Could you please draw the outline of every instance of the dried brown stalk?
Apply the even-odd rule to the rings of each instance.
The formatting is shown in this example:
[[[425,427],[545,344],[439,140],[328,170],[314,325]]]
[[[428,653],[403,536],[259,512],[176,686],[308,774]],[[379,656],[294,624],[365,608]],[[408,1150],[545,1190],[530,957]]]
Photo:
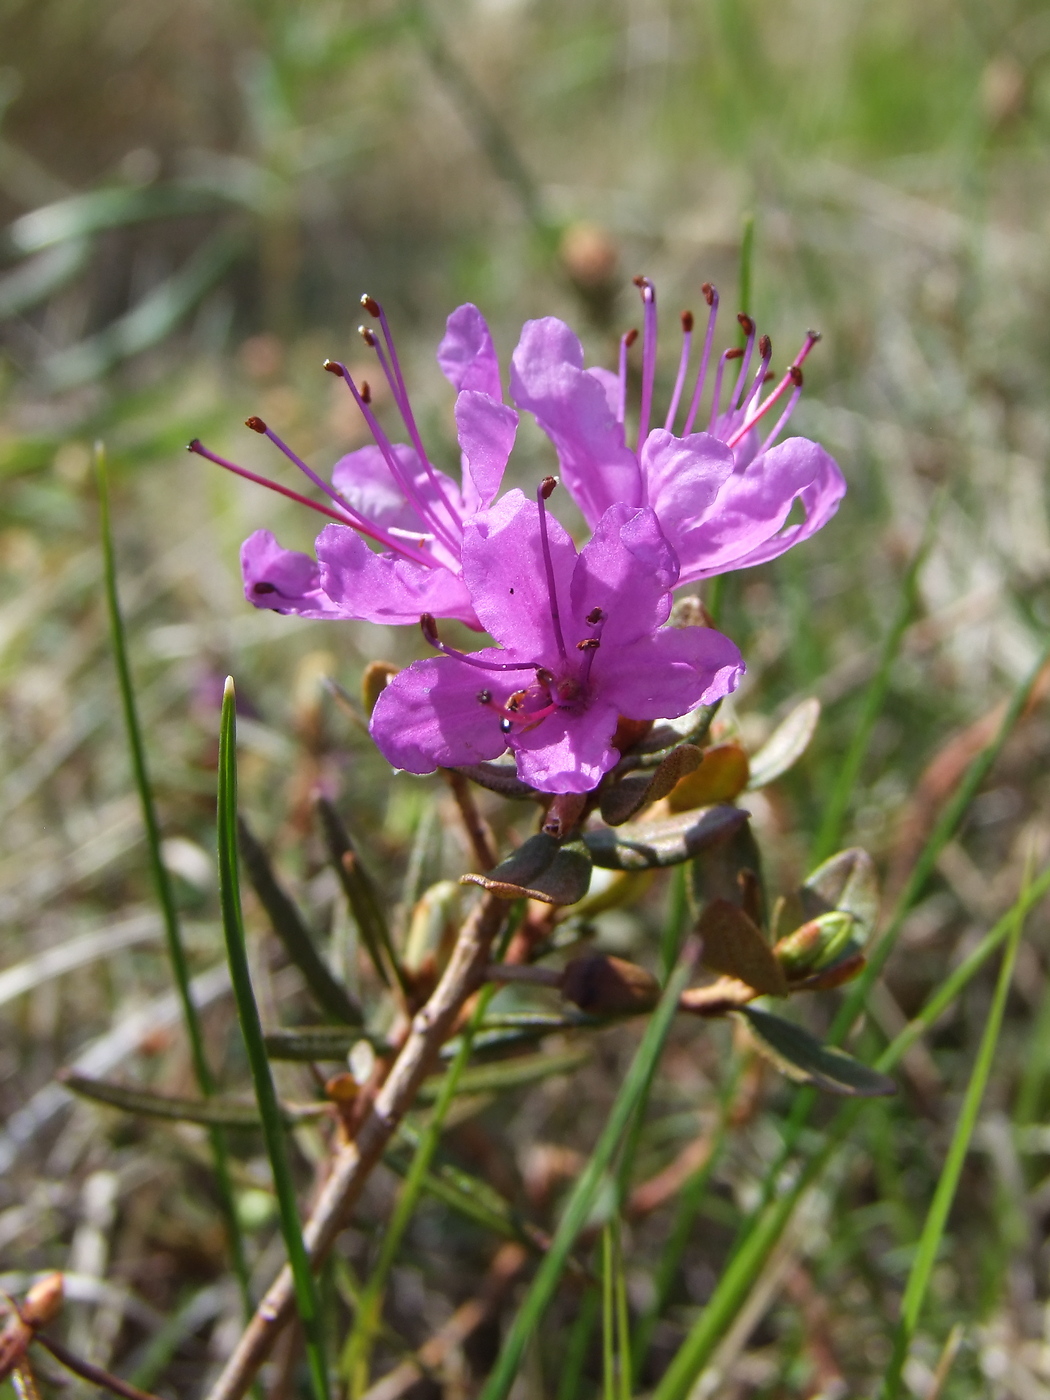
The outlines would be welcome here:
[[[318,1265],[347,1221],[348,1214],[437,1058],[440,1047],[454,1029],[462,1006],[483,980],[491,946],[507,912],[507,902],[487,893],[463,925],[451,958],[432,997],[414,1017],[407,1038],[354,1139],[336,1150],[329,1174],[303,1231],[312,1264]],[[209,1395],[207,1400],[237,1400],[244,1395],[282,1328],[295,1313],[291,1271],[285,1266],[262,1300]]]

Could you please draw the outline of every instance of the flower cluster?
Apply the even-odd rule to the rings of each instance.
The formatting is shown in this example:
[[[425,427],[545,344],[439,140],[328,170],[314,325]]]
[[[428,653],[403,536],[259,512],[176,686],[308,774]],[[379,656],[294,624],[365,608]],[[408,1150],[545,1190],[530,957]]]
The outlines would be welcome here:
[[[342,378],[373,433],[374,443],[340,459],[327,484],[259,418],[249,419],[327,498],[324,504],[257,476],[192,442],[191,450],[331,517],[316,541],[316,558],[283,549],[269,531],[256,531],[241,548],[246,598],[256,606],[305,616],[420,625],[435,654],[397,674],[376,704],[370,732],[391,764],[418,773],[492,759],[511,749],[521,780],[544,792],[587,792],[620,758],[613,741],[620,720],[674,719],[733,691],[744,668],[736,645],[714,629],[667,627],[674,587],[772,559],[820,528],[836,510],[846,486],[834,460],[817,444],[801,437],[776,443],[802,393],[802,363],[818,338],[811,332],[784,377],[767,392],[772,348],[748,316],[739,316],[746,343],[718,357],[704,430],[695,430],[705,392],[718,311],[718,293],[705,284],[708,321],[681,433],[675,434],[689,371],[694,322],[685,312],[678,372],[663,427],[651,428],[656,367],[657,317],[655,290],[637,278],[644,306],[640,405],[635,449],[626,442],[627,368],[633,332],[621,338],[619,374],[584,365],[583,347],[568,326],[553,317],[526,323],[511,362],[511,393],[516,406],[532,413],[555,447],[562,480],[593,532],[580,551],[546,506],[556,481],[546,477],[533,500],[516,489],[498,496],[518,427],[518,413],[504,402],[499,365],[487,323],[474,305],[461,306],[449,318],[437,361],[457,392],[455,411],[463,474],[459,484],[433,466],[419,434],[386,314],[371,297],[362,302],[379,329],[362,328],[404,425],[407,442],[391,442],[372,410],[368,384],[357,384],[344,363],[328,361],[324,367]],[[497,645],[466,654],[441,643],[435,618],[455,619],[490,635]],[[797,501],[804,518],[787,523]]]

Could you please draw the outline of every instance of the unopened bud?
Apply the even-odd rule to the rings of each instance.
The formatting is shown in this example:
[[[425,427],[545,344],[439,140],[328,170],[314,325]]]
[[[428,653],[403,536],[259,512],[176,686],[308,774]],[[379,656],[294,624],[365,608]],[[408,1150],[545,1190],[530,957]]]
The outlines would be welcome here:
[[[642,967],[619,958],[603,955],[590,955],[572,960],[566,967],[562,982],[562,996],[589,1014],[610,1016],[640,1013],[651,1009],[659,999],[660,987],[656,979]]]
[[[59,1272],[54,1272],[40,1280],[30,1288],[20,1309],[24,1322],[34,1330],[44,1326],[56,1317],[62,1306],[64,1297],[64,1284],[63,1275]]]
[[[776,944],[774,952],[789,978],[794,979],[828,969],[845,956],[852,956],[855,951],[853,937],[856,921],[851,914],[841,910],[833,910],[803,924]]]

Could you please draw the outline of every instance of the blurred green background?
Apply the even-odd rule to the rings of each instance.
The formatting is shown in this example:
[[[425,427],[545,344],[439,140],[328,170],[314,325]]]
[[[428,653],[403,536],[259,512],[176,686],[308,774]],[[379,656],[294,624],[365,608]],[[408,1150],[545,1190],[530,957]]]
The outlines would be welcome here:
[[[101,594],[91,443],[103,437],[112,462],[122,585],[159,798],[201,965],[217,951],[211,862],[218,686],[233,670],[243,699],[244,799],[325,920],[332,898],[309,851],[306,796],[317,781],[343,793],[393,889],[431,787],[387,771],[318,684],[330,672],[351,688],[368,659],[418,655],[416,636],[356,624],[336,628],[252,611],[240,596],[238,542],[258,526],[303,549],[315,533],[307,515],[183,452],[191,436],[255,469],[290,480],[270,447],[240,425],[258,412],[320,471],[364,438],[361,422],[321,363],[327,354],[361,364],[359,295],[379,296],[390,312],[425,436],[442,465],[456,464],[450,393],[432,358],[447,313],[469,298],[489,317],[505,367],[523,319],[558,313],[580,330],[593,360],[612,365],[618,333],[638,318],[633,273],[656,280],[664,313],[662,383],[674,378],[676,310],[700,305],[702,281],[717,282],[732,317],[745,221],[755,221],[748,306],[786,364],[809,325],[823,330],[794,425],[837,455],[851,490],[835,522],[793,555],[728,581],[722,619],[749,659],[739,723],[756,742],[795,699],[816,693],[826,714],[806,763],[755,811],[774,880],[798,877],[935,495],[944,509],[848,825],[898,885],[979,722],[1035,662],[1050,620],[1050,548],[1046,472],[1050,435],[1050,9],[1034,0],[856,0],[532,0],[184,1],[0,0],[0,900],[7,964],[146,910],[150,895],[115,694]],[[58,1183],[120,1166],[128,1144],[93,1138],[96,1110],[79,1106],[56,1137],[52,1071],[168,982],[158,948],[145,944],[76,979],[52,979],[1,1007],[0,1107],[7,1115],[0,1251],[11,1269],[63,1262],[79,1206]],[[866,1119],[875,1184],[858,1169],[855,1199],[881,1209],[814,1265],[823,1291],[855,1300],[850,1367],[875,1367],[949,1121],[934,1104],[964,1078],[988,1000],[986,987],[956,1015],[917,1089]],[[1014,898],[1027,850],[1050,851],[1049,726],[1044,708],[1019,729],[891,965],[883,1030],[916,1006],[966,940]],[[988,1347],[1016,1347],[1035,1396],[1050,1393],[1042,1339],[1045,1263],[1033,1238],[1046,1214],[1046,1145],[1029,1161],[982,1155],[935,1305],[941,1335],[956,1317],[981,1320],[968,1374],[977,1386]],[[1043,997],[1050,940],[1041,926],[1024,949],[992,1113],[1008,1112],[1021,1061],[1037,1065],[1026,1103],[1045,1109],[1045,1051],[1024,1039]],[[514,470],[532,480],[554,461],[544,438],[525,426]],[[422,858],[431,879],[463,865],[453,838],[437,829]],[[173,1224],[163,1249],[195,1278],[208,1272]],[[724,1392],[806,1394],[805,1375],[780,1368],[777,1390]],[[741,1181],[761,1155],[759,1130],[738,1164]],[[684,1310],[710,1290],[704,1262]],[[1001,1201],[1023,1189],[1022,1226]],[[157,1287],[158,1308],[179,1295],[173,1281]],[[800,1344],[784,1314],[785,1356]]]

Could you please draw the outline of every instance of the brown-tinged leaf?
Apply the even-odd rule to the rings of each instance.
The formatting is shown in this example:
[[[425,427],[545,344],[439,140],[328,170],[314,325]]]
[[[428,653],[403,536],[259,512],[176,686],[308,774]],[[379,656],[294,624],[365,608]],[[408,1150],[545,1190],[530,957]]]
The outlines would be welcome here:
[[[712,983],[698,987],[688,988],[681,995],[678,1006],[681,1011],[708,1017],[722,1016],[745,1005],[754,999],[757,994],[754,988],[737,978],[729,976],[721,976]]]
[[[655,977],[645,969],[628,961],[608,955],[594,954],[575,958],[566,965],[561,986],[562,996],[588,1014],[599,1016],[629,1015],[651,1010],[659,1000],[660,987]]]
[[[367,665],[362,676],[361,685],[362,702],[366,713],[370,717],[380,695],[400,668],[392,663],[376,659]]]
[[[717,899],[706,907],[697,925],[697,932],[703,941],[702,962],[710,969],[739,979],[759,993],[781,997],[788,995],[788,984],[783,968],[754,922],[739,906],[725,899]]]
[[[765,904],[761,878],[761,857],[749,820],[726,832],[723,838],[710,843],[697,854],[691,863],[690,878],[691,897],[695,908],[702,909],[709,903],[720,898],[741,906],[760,927],[766,927]],[[718,810],[740,810],[735,808],[724,808]]]
[[[820,717],[821,707],[818,698],[809,697],[792,710],[750,760],[750,776],[747,786],[751,791],[766,786],[791,768],[805,752],[811,741]]]
[[[783,1072],[793,1079],[838,1095],[857,1097],[887,1096],[896,1092],[896,1084],[892,1079],[861,1063],[837,1048],[825,1045],[800,1026],[752,1006],[740,1008],[739,1014],[747,1024],[757,1048]]]
[[[864,939],[870,936],[878,919],[879,897],[877,873],[871,856],[860,847],[844,850],[831,857],[809,875],[800,891],[804,910],[809,917],[815,917],[833,910],[840,910],[852,915],[862,929]]]
[[[734,800],[748,786],[749,764],[747,753],[741,745],[733,741],[707,747],[703,752],[703,762],[696,770],[682,778],[668,797],[668,804],[672,811],[679,812]]]
[[[581,840],[561,845],[550,836],[540,833],[531,837],[507,859],[486,874],[468,874],[461,877],[461,882],[477,884],[504,899],[533,898],[551,904],[572,904],[583,898],[589,886],[592,864],[587,848]]]
[[[665,797],[674,789],[679,780],[699,767],[704,757],[704,751],[694,745],[682,744],[670,751],[655,770],[630,774],[617,783],[603,790],[599,800],[601,816],[609,826],[619,826],[626,822],[644,807]]]
[[[716,806],[704,810],[687,812],[659,821],[636,823],[615,828],[603,827],[584,833],[583,840],[595,864],[608,869],[639,870],[669,866],[689,859],[713,844],[727,838],[747,824],[749,813],[730,806]]]
[[[138,1089],[83,1075],[73,1070],[63,1070],[56,1076],[67,1088],[79,1095],[137,1115],[223,1127],[236,1128],[261,1126],[256,1104],[216,1096],[205,1099],[192,1099]],[[282,1104],[281,1113],[289,1123],[305,1117],[323,1115],[325,1106],[319,1104],[301,1109]]]

